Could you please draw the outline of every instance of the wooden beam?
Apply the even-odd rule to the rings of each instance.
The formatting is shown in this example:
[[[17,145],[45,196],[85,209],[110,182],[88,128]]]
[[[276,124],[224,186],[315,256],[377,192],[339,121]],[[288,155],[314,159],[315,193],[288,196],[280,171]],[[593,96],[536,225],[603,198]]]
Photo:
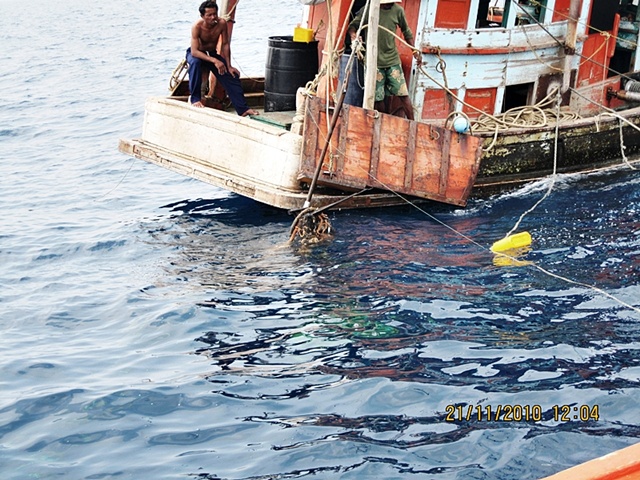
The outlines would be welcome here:
[[[377,72],[378,38],[380,0],[370,0],[369,14],[367,32],[366,68],[364,94],[363,104],[363,108],[371,110],[374,108],[375,98],[375,88]]]

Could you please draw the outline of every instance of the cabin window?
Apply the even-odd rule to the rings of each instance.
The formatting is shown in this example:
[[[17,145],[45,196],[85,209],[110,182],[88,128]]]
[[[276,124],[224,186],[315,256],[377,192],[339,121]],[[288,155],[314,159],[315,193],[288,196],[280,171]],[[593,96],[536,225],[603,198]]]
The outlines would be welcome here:
[[[505,89],[503,107],[503,112],[513,108],[524,106],[530,104],[534,85],[533,83],[526,83],[514,85],[506,86]]]
[[[545,17],[547,0],[543,0],[539,1],[535,0],[509,0],[505,2],[502,26],[506,28],[513,26],[507,24],[510,20],[511,16],[509,12],[513,12],[514,20],[515,25],[523,25],[541,23],[543,22]]]
[[[610,31],[613,29],[616,13],[618,13],[619,2],[613,2],[610,0],[593,0],[589,24],[590,25],[589,34],[599,33],[605,31]]]
[[[630,50],[619,48],[617,48],[614,55],[609,62],[609,66],[608,77],[610,77],[628,72],[633,70],[634,53]]]
[[[476,28],[489,28],[500,27],[502,23],[504,8],[504,0],[479,0],[476,24]]]

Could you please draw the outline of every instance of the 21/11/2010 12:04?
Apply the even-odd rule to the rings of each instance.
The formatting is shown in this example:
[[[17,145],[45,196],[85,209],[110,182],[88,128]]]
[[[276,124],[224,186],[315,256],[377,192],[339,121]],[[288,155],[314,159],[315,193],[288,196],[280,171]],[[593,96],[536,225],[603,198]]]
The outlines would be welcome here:
[[[585,405],[576,406],[568,405],[553,405],[550,410],[550,414],[544,415],[541,405],[494,405],[478,406],[457,404],[457,405],[447,405],[445,409],[446,413],[445,421],[449,422],[464,421],[526,421],[538,421],[549,420],[565,422],[573,420],[588,421],[599,421],[599,405]]]

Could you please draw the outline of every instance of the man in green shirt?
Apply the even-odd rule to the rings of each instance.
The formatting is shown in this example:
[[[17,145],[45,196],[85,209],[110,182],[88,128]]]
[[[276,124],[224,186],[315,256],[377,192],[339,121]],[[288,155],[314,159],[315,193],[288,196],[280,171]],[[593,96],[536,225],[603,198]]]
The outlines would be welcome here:
[[[402,0],[380,0],[380,6],[379,25],[385,29],[380,28],[378,34],[377,72],[375,98],[375,108],[380,111],[384,111],[384,100],[386,95],[396,95],[401,102],[407,119],[414,120],[413,109],[408,95],[408,91],[395,38],[389,31],[395,32],[399,26],[406,42],[413,47],[414,43],[413,35],[408,25],[403,8],[397,4]],[[348,31],[352,41],[355,40],[357,30],[363,15],[369,16],[366,8],[362,8],[350,24]],[[421,65],[421,56],[418,51],[414,51],[414,56],[418,64]]]

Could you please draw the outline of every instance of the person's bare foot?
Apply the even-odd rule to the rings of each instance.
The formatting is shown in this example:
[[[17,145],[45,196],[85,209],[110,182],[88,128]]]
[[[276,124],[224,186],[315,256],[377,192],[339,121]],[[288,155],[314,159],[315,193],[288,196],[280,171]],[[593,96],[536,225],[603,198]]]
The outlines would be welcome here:
[[[259,112],[255,110],[251,109],[246,110],[241,116],[244,117],[254,115],[259,115]]]
[[[198,101],[194,103],[190,103],[190,106],[196,108],[205,108],[205,105],[200,101]]]

